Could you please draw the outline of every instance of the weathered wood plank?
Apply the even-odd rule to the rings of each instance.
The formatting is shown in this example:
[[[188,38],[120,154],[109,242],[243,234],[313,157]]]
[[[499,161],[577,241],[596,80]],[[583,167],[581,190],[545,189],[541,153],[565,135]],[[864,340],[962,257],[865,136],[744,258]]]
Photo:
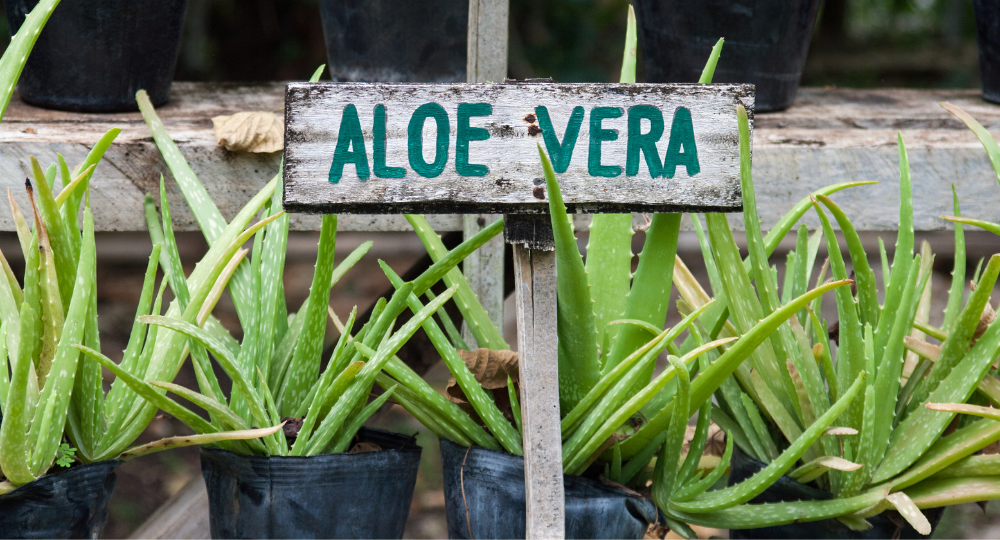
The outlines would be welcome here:
[[[209,506],[206,488],[202,477],[199,475],[192,479],[148,518],[130,537],[138,539],[210,539]]]
[[[524,452],[526,499],[527,505],[526,534],[529,539],[562,539],[565,535],[565,509],[560,428],[556,320],[556,268],[554,251],[531,249],[520,243],[513,245],[516,279],[517,327],[519,347],[519,378],[521,386],[522,433]]]
[[[285,207],[291,211],[349,213],[448,212],[545,213],[549,207],[538,164],[537,145],[543,145],[553,157],[566,205],[575,212],[657,210],[735,211],[741,209],[736,105],[753,108],[752,86],[744,85],[495,84],[437,85],[337,83],[290,83],[286,92]]]
[[[467,83],[502,82],[507,76],[509,0],[469,0],[467,64]],[[494,238],[463,261],[463,272],[494,325],[502,330],[504,319],[504,241],[500,238]],[[497,219],[500,215],[480,214],[463,215],[463,230],[465,238],[469,238]],[[476,340],[467,326],[463,323],[463,338],[470,344],[475,344]]]
[[[783,112],[754,115],[754,170],[762,225],[770,228],[793,203],[818,186],[837,181],[874,180],[881,184],[839,193],[833,198],[844,205],[859,229],[881,230],[894,228],[893,210],[898,203],[898,172],[895,143],[896,130],[901,130],[908,146],[913,174],[917,230],[946,230],[947,225],[935,216],[950,212],[951,182],[955,182],[966,214],[1000,222],[996,180],[988,160],[976,137],[936,103],[947,100],[966,110],[991,130],[1000,130],[1000,107],[983,101],[978,90],[863,90],[802,88],[794,106]],[[57,152],[66,156],[71,165],[79,161],[106,130],[116,126],[124,130],[95,174],[92,196],[98,231],[145,231],[141,200],[147,191],[158,198],[159,173],[165,173],[177,230],[196,230],[196,223],[173,184],[146,127],[138,113],[86,114],[51,111],[28,106],[15,97],[0,127],[0,192],[9,186],[24,208],[23,181],[28,172],[27,157],[34,154],[45,164],[54,162]],[[279,110],[283,105],[284,84],[242,85],[230,84],[174,83],[171,103],[157,111],[226,217],[233,217],[250,196],[278,171],[279,155],[254,156],[229,153],[215,143],[210,117],[245,110]],[[344,216],[340,220],[340,230],[410,230],[400,216]],[[427,216],[438,231],[463,230],[461,215]],[[293,229],[318,229],[315,216],[294,216]],[[0,231],[14,230],[7,205],[0,202]],[[577,228],[585,228],[585,218],[577,216]]]

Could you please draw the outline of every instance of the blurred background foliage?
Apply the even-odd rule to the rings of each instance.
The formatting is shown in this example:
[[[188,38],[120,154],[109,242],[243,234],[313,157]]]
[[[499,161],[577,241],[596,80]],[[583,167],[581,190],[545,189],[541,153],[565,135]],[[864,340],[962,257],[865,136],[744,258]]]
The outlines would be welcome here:
[[[848,87],[979,87],[979,77],[972,0],[824,0],[803,78],[803,85],[834,85]],[[190,0],[181,52],[176,74],[178,80],[211,81],[261,81],[300,79],[309,75],[315,66],[327,60],[316,0]],[[625,29],[625,13],[629,0],[511,0],[510,77],[552,77],[561,82],[617,81]]]

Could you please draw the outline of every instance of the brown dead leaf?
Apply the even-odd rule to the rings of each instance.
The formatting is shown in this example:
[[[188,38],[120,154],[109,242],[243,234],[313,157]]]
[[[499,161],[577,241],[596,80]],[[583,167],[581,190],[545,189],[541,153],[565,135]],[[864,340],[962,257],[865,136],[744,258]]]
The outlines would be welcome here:
[[[712,423],[709,427],[705,447],[703,451],[703,455],[708,456],[723,456],[726,445],[725,438],[725,432],[720,429],[718,425]],[[685,454],[690,451],[690,446],[697,426],[689,425],[687,428],[681,453]]]
[[[212,120],[217,141],[228,150],[234,152],[269,153],[283,150],[283,119],[271,112],[265,111],[254,111],[252,112],[240,112],[233,115],[216,116]]]
[[[374,443],[364,442],[359,442],[350,449],[348,453],[351,454],[380,451],[383,449],[380,446]]]
[[[507,350],[493,350],[480,348],[473,351],[457,350],[458,354],[483,388],[493,390],[507,387],[507,381],[508,375],[513,382],[518,383],[518,352]]]

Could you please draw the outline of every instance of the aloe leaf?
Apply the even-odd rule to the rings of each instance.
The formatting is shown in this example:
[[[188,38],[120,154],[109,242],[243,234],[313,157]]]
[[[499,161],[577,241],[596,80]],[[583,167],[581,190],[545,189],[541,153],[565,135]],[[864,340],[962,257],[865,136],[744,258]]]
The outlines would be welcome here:
[[[269,363],[268,380],[268,385],[273,388],[278,387],[281,378],[285,372],[295,350],[295,344],[299,338],[304,324],[304,319],[296,316],[292,321],[274,350]],[[372,247],[372,241],[367,241],[353,250],[334,270],[331,282],[331,287],[337,283],[349,269],[355,265]],[[308,296],[298,312],[304,313],[308,305],[309,299]],[[280,282],[278,298],[279,303],[284,296],[280,291]],[[282,312],[279,308],[276,317]]]
[[[797,468],[789,473],[788,476],[804,484],[815,480],[832,469],[845,472],[855,471],[863,467],[861,465],[836,456],[821,456]]]
[[[978,455],[972,455],[962,459],[934,474],[931,479],[958,478],[985,476],[993,476],[1000,466],[1000,454],[982,454]]]
[[[256,439],[274,434],[283,428],[284,423],[277,426],[266,428],[179,436],[166,438],[127,450],[118,456],[118,460],[125,461],[164,450],[189,446],[210,444],[222,441]]]
[[[227,263],[232,259],[233,255],[265,222],[260,222],[245,230],[249,223],[273,194],[277,179],[274,179],[251,199],[226,228],[219,240],[211,246],[206,254],[188,278],[188,287],[191,294],[191,300],[184,314],[175,303],[167,311],[167,316],[173,317],[184,316],[194,320]],[[147,347],[150,351],[149,359],[143,361],[146,378],[154,380],[172,380],[180,368],[188,342],[188,337],[179,333],[166,330],[159,332],[154,340],[147,339]],[[101,455],[101,459],[110,459],[126,449],[145,428],[156,413],[156,407],[144,401],[136,401],[126,415],[128,421],[123,424],[124,428],[113,434],[118,437]],[[228,348],[231,339],[225,331],[221,332],[227,337],[220,337],[218,331],[212,331],[214,336]]]
[[[657,460],[654,481],[652,489],[652,498],[661,507],[667,507],[677,479],[679,461],[690,411],[690,378],[687,366],[677,357],[670,355],[668,361],[677,374],[678,388],[674,401],[674,409],[672,413],[670,426],[659,456]]]
[[[715,391],[760,344],[773,332],[775,328],[804,307],[813,299],[829,291],[850,284],[848,280],[827,283],[808,292],[761,320],[746,332],[724,353],[692,382],[692,401],[700,403],[709,398]],[[669,416],[672,406],[668,404],[638,431],[622,443],[622,454],[624,459],[630,459],[669,424]]]
[[[964,458],[993,443],[1000,440],[1000,422],[989,419],[970,424],[955,431],[950,434],[937,438],[904,473],[892,479],[889,483],[894,490],[905,489],[922,481]],[[943,413],[936,413],[942,416],[951,416]]]
[[[265,385],[270,373],[270,360],[278,343],[276,323],[280,317],[283,321],[286,316],[279,308],[280,301],[284,298],[282,278],[284,273],[289,225],[289,216],[286,214],[267,227],[261,252],[254,254],[255,259],[261,259],[260,272],[260,297],[261,309],[258,332],[260,343],[258,344],[259,352],[256,362],[263,375]],[[275,191],[270,204],[271,212],[275,212],[280,208],[283,188],[278,187]],[[331,275],[331,286],[335,282]]]
[[[145,90],[139,90],[135,95],[141,113],[161,153],[183,194],[209,244],[213,245],[224,236],[228,224],[185,159],[159,119]],[[232,278],[230,285],[233,301],[242,322],[249,318],[248,310],[251,299],[249,267],[240,267]],[[270,199],[271,192],[267,192],[267,199]],[[265,191],[273,188],[269,184]]]
[[[913,262],[914,237],[912,199],[912,187],[908,155],[901,134],[898,134],[898,141],[900,180],[900,217],[895,251],[890,275],[886,286],[885,306],[896,306],[912,289],[905,289],[910,267]],[[883,354],[893,330],[896,317],[888,315],[899,313],[895,309],[881,315],[875,330],[876,345],[875,350],[875,358],[876,368],[881,365]]]
[[[453,403],[436,391],[408,366],[396,357],[392,357],[382,369],[402,385],[420,396],[425,401],[444,414],[476,445],[496,450],[500,450],[500,446],[495,439]]]
[[[394,393],[398,386],[394,385],[388,388],[378,397],[364,407],[344,428],[336,443],[332,446],[331,453],[341,453],[347,450],[350,444],[357,432],[363,425]]]
[[[952,414],[945,414],[920,407],[912,412],[897,428],[893,433],[885,457],[874,478],[876,482],[887,480],[911,465],[935,443],[935,438],[943,432],[952,419]],[[1000,351],[1000,325],[994,324],[987,331],[976,343],[963,359],[927,398],[925,402],[945,403],[966,401],[985,374],[990,365]]]
[[[431,317],[423,325],[423,329],[474,409],[496,439],[506,451],[515,455],[522,455],[521,434],[514,430],[495,404],[491,397],[482,388],[464,362],[459,356],[440,328]],[[401,278],[387,265],[380,261],[383,270],[394,287],[399,288],[404,285]],[[408,298],[408,306],[415,315],[425,308],[416,295],[411,293]],[[437,297],[429,305],[438,301],[441,297]]]
[[[57,277],[59,281],[59,290],[63,306],[69,305],[74,285],[75,272],[80,254],[70,242],[70,233],[66,223],[58,209],[51,191],[46,183],[38,161],[32,155],[31,160],[32,170],[34,174],[38,197],[38,208],[48,234],[54,260]],[[32,187],[28,184],[29,199],[35,204]]]
[[[555,246],[557,272],[557,298],[558,302],[557,319],[560,410],[571,410],[597,382],[600,376],[599,361],[597,355],[598,345],[593,302],[586,270],[573,231],[571,220],[567,212],[555,174],[547,157],[539,144],[538,149],[544,173]],[[614,348],[605,365],[612,367],[616,365]],[[627,341],[630,329],[625,328],[618,343]]]
[[[309,295],[309,304],[306,312],[297,315],[304,318],[304,327],[296,344],[296,348],[286,372],[276,399],[282,416],[291,415],[308,392],[311,382],[319,376],[320,359],[326,327],[327,315],[334,262],[337,219],[336,215],[323,215],[319,243],[319,251]]]
[[[974,502],[982,502],[1000,499],[1000,476],[984,476],[972,478],[934,479],[923,482],[906,490],[906,495],[911,498],[916,507],[924,509],[949,506]]]
[[[586,272],[590,286],[590,293],[594,303],[595,324],[597,333],[597,343],[605,344],[605,334],[609,334],[608,343],[612,343],[620,328],[607,326],[608,322],[621,317],[625,310],[631,278],[631,258],[632,214],[594,214],[589,230],[589,241],[587,247]],[[634,10],[629,6],[623,59],[619,83],[635,83],[637,48],[636,25]],[[607,348],[601,348],[602,363],[610,352]]]
[[[9,104],[13,93],[15,84],[18,80],[28,57],[42,29],[55,8],[59,4],[59,0],[41,0],[26,16],[20,28],[11,39],[0,61],[0,80],[5,81],[6,87],[0,89],[0,119],[4,115]]]
[[[0,455],[0,470],[7,479],[15,484],[22,485],[33,481],[38,475],[31,472],[27,442],[27,434],[29,425],[27,415],[27,398],[29,374],[33,367],[28,347],[23,347],[14,361],[9,393],[3,396],[6,400],[0,433],[0,445],[4,450]],[[20,338],[23,343],[29,343],[37,339],[35,326],[27,324],[20,326]],[[27,320],[33,318],[31,306],[24,302],[21,307],[22,319]],[[6,372],[6,364],[2,367]]]
[[[989,222],[982,220],[952,216],[941,216],[946,220],[956,223],[968,224],[980,228],[997,235],[1000,235],[1000,224]]]
[[[661,329],[664,325],[669,304],[681,214],[654,214],[642,249],[623,318],[641,320]],[[624,327],[620,331],[603,366],[603,373],[608,372],[645,343],[646,337],[641,329],[632,327]],[[638,384],[643,384],[652,378],[653,371],[650,367],[642,376]]]
[[[266,424],[268,419],[262,404],[253,390],[247,376],[236,359],[217,338],[197,326],[182,320],[172,318],[168,316],[144,316],[139,319],[144,323],[163,327],[185,335],[197,341],[209,351],[232,380],[234,386],[244,397],[256,422],[260,425]]]
[[[455,302],[479,347],[495,350],[506,350],[510,348],[504,340],[500,331],[493,323],[475,295],[461,271],[453,267],[459,262],[488,240],[502,232],[502,224],[499,220],[484,229],[449,253],[440,238],[421,215],[404,215],[425,247],[435,264],[414,281],[414,288],[418,296],[437,281],[443,279],[448,287],[459,286]],[[454,262],[443,262],[441,267],[434,267],[451,253]]]
[[[761,504],[745,504],[718,511],[703,513],[689,513],[671,508],[671,514],[691,524],[714,527],[725,527],[731,529],[749,529],[785,525],[793,523],[816,521],[835,518],[873,506],[883,500],[887,494],[887,489],[873,489],[866,493],[849,498],[818,501],[803,501]]]
[[[1000,276],[1000,255],[994,255],[990,259],[977,285],[965,306],[961,311],[947,337],[942,344],[938,358],[925,378],[917,386],[908,409],[912,411],[934,391],[940,383],[963,359],[968,351],[985,307],[988,303],[994,286]]]
[[[980,141],[986,150],[993,168],[997,175],[998,181],[1000,181],[1000,149],[995,140],[983,126],[970,115],[958,107],[946,102],[938,103],[945,109],[960,119],[970,128]]]
[[[573,447],[568,443],[564,445],[564,471],[570,474],[582,474],[592,458],[596,458],[595,453],[609,437],[670,381],[674,379],[678,370],[671,365],[624,404],[611,411],[597,407],[590,416],[600,419],[605,419],[598,430],[580,447]],[[680,359],[683,363],[687,364],[698,358],[702,354],[720,345],[720,340],[704,345],[693,350]]]
[[[794,442],[774,461],[752,477],[736,485],[720,490],[707,493],[691,501],[672,503],[670,508],[691,513],[710,512],[725,509],[749,501],[769,486],[782,475],[786,473],[805,452],[844,411],[863,386],[865,377],[863,372],[838,401],[812,425],[804,431],[802,436]]]
[[[738,331],[745,333],[764,317],[761,306],[753,291],[754,290],[749,278],[743,269],[738,248],[735,243],[731,230],[724,214],[708,214],[706,217],[709,235],[712,242],[733,321]],[[779,363],[770,339],[765,341],[752,353],[750,361],[752,367],[760,371],[762,376],[784,407],[791,412],[798,412],[790,396],[794,393],[791,382]]]
[[[418,312],[408,321],[399,328],[388,341],[379,347],[376,356],[369,360],[351,385],[323,421],[314,434],[305,455],[321,451],[329,445],[336,433],[340,429],[354,405],[367,395],[378,373],[388,361],[431,315],[455,294],[459,287],[453,286]],[[410,289],[405,286],[402,290]]]
[[[726,447],[720,462],[712,471],[699,481],[692,483],[683,486],[674,493],[670,500],[680,502],[692,500],[703,493],[716,484],[729,469],[734,446],[734,438],[731,433],[727,432],[726,439]]]
[[[912,322],[915,312],[913,294],[905,294],[895,310],[894,322],[880,365],[878,358],[878,336],[875,337],[875,399],[876,407],[874,425],[875,437],[871,457],[872,463],[881,463],[891,440],[905,350],[902,339],[912,326]],[[904,291],[916,291],[920,257],[918,254],[916,262],[909,267],[909,275],[906,281]],[[884,469],[880,468],[877,474],[881,474]],[[893,272],[898,272],[894,267]]]
[[[847,243],[852,262],[857,291],[860,320],[861,324],[868,323],[876,326],[879,307],[875,274],[868,262],[868,258],[856,229],[842,209],[828,197],[824,195],[819,195],[815,198],[827,207],[838,223]],[[830,237],[828,232],[824,235]]]
[[[662,343],[671,343],[703,313],[709,304],[705,304],[671,328],[658,333],[656,337],[645,344],[608,373],[604,374],[601,378],[570,412],[566,414],[561,423],[561,430],[564,440],[570,433],[587,414],[609,388],[638,362],[648,354],[650,350]],[[658,349],[657,354],[664,349]]]
[[[778,458],[779,454],[776,446],[761,415],[759,410],[753,400],[745,393],[741,393],[740,396],[743,407],[750,421],[751,427],[756,434],[759,441],[762,443],[764,459],[765,462],[771,462]]]
[[[955,230],[954,251],[954,265],[952,273],[952,281],[948,296],[948,301],[945,309],[942,330],[951,331],[961,309],[964,293],[966,269],[966,248],[963,225],[957,221],[954,226]],[[952,187],[953,197],[953,211],[955,216],[961,216],[961,212],[956,189],[953,183]]]
[[[440,310],[437,314],[440,323],[444,330],[453,347],[458,350],[471,350],[468,344],[464,341],[458,328],[448,314],[446,310]],[[436,296],[430,289],[424,294],[428,301],[432,301]]]
[[[38,401],[45,406],[36,408],[31,427],[32,431],[37,431],[37,438],[32,454],[31,470],[35,477],[47,470],[54,461],[58,447],[61,442],[77,370],[79,351],[73,346],[82,342],[94,287],[92,279],[96,268],[96,256],[94,240],[94,227],[92,214],[87,206],[84,212],[84,230],[76,276],[76,285],[68,305],[66,319],[53,361],[49,379]]]
[[[298,456],[303,455],[317,423],[321,421],[352,382],[364,366],[364,362],[358,361],[347,366],[334,377],[329,376],[330,370],[324,374],[323,380],[333,378],[323,386],[319,388],[315,398],[303,420],[303,424],[289,455]]]

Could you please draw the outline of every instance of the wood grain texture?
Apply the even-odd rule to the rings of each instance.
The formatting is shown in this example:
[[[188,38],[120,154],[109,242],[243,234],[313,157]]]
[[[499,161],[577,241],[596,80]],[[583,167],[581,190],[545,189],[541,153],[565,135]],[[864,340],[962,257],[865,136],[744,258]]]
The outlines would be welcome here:
[[[752,112],[752,87],[745,85],[493,84],[442,85],[338,83],[290,83],[286,92],[285,207],[291,211],[349,213],[448,212],[543,213],[549,209],[544,189],[540,189],[537,144],[545,144],[535,107],[545,105],[558,138],[562,139],[574,108],[580,105],[585,112],[571,160],[559,180],[567,207],[577,212],[655,210],[740,211],[738,144],[735,108],[740,103]],[[634,177],[619,170],[615,177],[593,175],[587,161],[593,144],[591,125],[592,107],[616,108],[622,116],[603,120],[603,128],[614,132],[601,145],[602,165],[625,168],[629,109],[637,105],[655,106],[663,115],[664,131],[656,143],[657,160],[664,159],[671,139],[678,136],[671,127],[679,112],[689,111],[700,171],[678,165],[669,178],[651,174],[645,159],[640,159]],[[404,178],[380,178],[366,173],[375,165],[346,165],[338,182],[330,181],[331,167],[340,134],[342,116],[354,106],[365,140],[366,153],[372,157],[374,110],[381,103],[386,109],[385,139],[387,164],[406,169]],[[447,114],[450,127],[447,162],[429,178],[416,173],[407,145],[420,142],[407,134],[411,116],[423,104],[439,104]],[[456,162],[457,111],[460,103],[489,103],[493,114],[471,118],[471,126],[489,131],[489,139],[469,144],[469,162],[489,167],[483,176],[460,176]],[[423,160],[430,162],[440,158],[435,150],[436,122],[423,122]],[[642,131],[650,131],[648,120]]]
[[[467,83],[481,83],[505,80],[507,72],[509,0],[469,0],[469,9],[467,47]],[[498,237],[486,243],[463,261],[463,272],[494,325],[502,330],[504,318],[504,241]],[[463,230],[465,238],[469,238],[500,217],[494,214],[465,214],[463,218]],[[468,344],[475,345],[477,341],[463,321],[463,337]]]
[[[901,130],[908,148],[913,172],[916,228],[924,231],[950,228],[936,216],[950,212],[951,182],[956,183],[964,214],[1000,223],[999,190],[988,157],[973,134],[936,103],[947,100],[966,110],[1000,137],[1000,107],[986,102],[974,90],[864,90],[801,88],[794,106],[786,111],[754,115],[754,176],[762,225],[766,229],[774,225],[786,210],[816,187],[839,181],[874,180],[880,184],[834,194],[860,230],[886,230],[896,228],[898,201],[898,168],[894,136]],[[0,127],[0,192],[10,186],[23,209],[28,206],[22,183],[29,171],[28,156],[36,155],[44,165],[54,162],[58,151],[74,166],[106,130],[116,126],[124,130],[96,171],[91,192],[98,231],[146,231],[141,202],[145,192],[158,196],[159,173],[165,174],[177,230],[198,229],[138,113],[88,114],[53,111],[28,106],[15,97]],[[285,84],[244,85],[205,83],[174,83],[171,102],[157,111],[224,215],[230,218],[278,171],[280,156],[233,154],[216,145],[210,117],[242,110],[281,110]],[[411,228],[400,215],[343,215],[339,220],[340,230],[407,231]],[[461,215],[428,215],[429,220],[438,231],[458,231],[464,229]],[[317,216],[297,215],[291,220],[294,229],[319,229]],[[5,203],[0,204],[0,230],[13,231],[9,210]],[[586,229],[587,217],[577,215],[577,229]],[[735,226],[743,225],[738,215],[731,215]],[[807,214],[806,221],[815,227],[815,219]]]
[[[565,506],[562,465],[562,449],[560,431],[556,318],[556,268],[554,251],[535,250],[527,248],[522,244],[514,244],[514,254],[519,354],[519,374],[521,385],[522,434],[524,451],[527,520],[526,533],[529,539],[563,538],[565,534]]]
[[[153,513],[130,537],[137,539],[211,539],[210,532],[208,498],[204,481],[200,474],[193,478]]]

